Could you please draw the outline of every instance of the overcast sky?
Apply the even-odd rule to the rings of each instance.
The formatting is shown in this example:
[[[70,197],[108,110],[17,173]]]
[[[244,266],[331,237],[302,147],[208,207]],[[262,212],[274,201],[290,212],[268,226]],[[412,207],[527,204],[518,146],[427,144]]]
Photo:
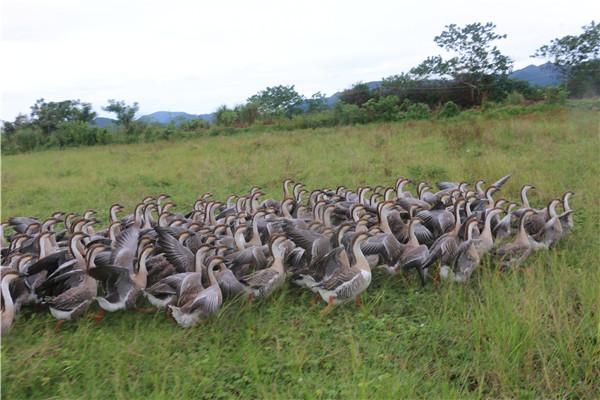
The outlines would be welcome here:
[[[35,100],[42,97],[50,101],[77,99],[92,103],[99,115],[107,115],[100,109],[109,98],[140,102],[140,115],[160,110],[199,113],[213,112],[220,104],[235,105],[266,86],[281,84],[295,84],[298,91],[308,96],[317,91],[330,95],[358,81],[370,81],[408,70],[429,55],[441,54],[432,39],[449,23],[496,22],[498,32],[508,34],[508,38],[499,42],[499,48],[514,59],[516,69],[545,61],[528,58],[537,48],[556,37],[579,32],[581,26],[600,16],[600,6],[593,0],[571,0],[567,2],[531,1],[347,1],[209,1],[2,0],[1,19],[2,46],[1,77],[2,101],[0,119],[12,119],[20,112],[28,113]]]

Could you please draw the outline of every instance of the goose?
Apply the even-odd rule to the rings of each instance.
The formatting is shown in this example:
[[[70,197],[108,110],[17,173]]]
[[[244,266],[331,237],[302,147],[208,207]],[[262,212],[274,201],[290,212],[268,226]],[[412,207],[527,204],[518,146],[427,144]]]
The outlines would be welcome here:
[[[532,245],[529,239],[529,236],[525,229],[526,218],[536,212],[530,208],[522,212],[519,221],[519,226],[515,240],[513,242],[505,244],[496,249],[495,253],[495,257],[500,260],[502,267],[505,268],[518,265],[529,256],[532,250]]]
[[[258,271],[241,279],[240,282],[245,287],[250,299],[261,299],[267,297],[277,289],[282,286],[285,280],[285,267],[283,262],[285,255],[285,251],[279,246],[288,239],[284,236],[271,237],[270,251],[273,256],[272,264],[267,268]]]
[[[86,255],[86,261],[85,266],[80,266],[69,271],[49,277],[39,289],[40,293],[52,289],[56,290],[59,286],[66,289],[59,289],[61,293],[45,300],[53,317],[58,320],[55,330],[59,329],[65,321],[77,319],[82,316],[92,303],[97,294],[97,281],[91,277],[88,273],[90,269],[95,267],[94,260],[96,256],[104,247],[100,244],[96,244],[89,248]]]
[[[202,272],[197,272],[188,274],[182,280],[176,305],[169,305],[172,314],[179,326],[186,328],[192,327],[198,323],[202,317],[208,317],[217,313],[221,306],[222,302],[222,294],[214,273],[214,268],[225,261],[220,257],[214,257],[209,263],[207,270],[209,283],[208,287],[204,288],[202,281]],[[199,267],[199,271],[203,269]]]
[[[15,305],[10,290],[10,284],[17,279],[22,276],[18,271],[18,270],[7,267],[2,267],[0,276],[1,282],[2,307],[1,320],[1,325],[0,334],[3,336],[9,332],[16,313]]]
[[[480,257],[477,243],[480,242],[480,239],[474,240],[473,235],[473,229],[478,223],[477,219],[473,218],[465,221],[466,231],[466,238],[460,244],[456,250],[456,254],[451,267],[447,265],[443,265],[440,269],[440,279],[447,279],[451,278],[455,282],[466,282],[470,277],[479,263],[480,261]]]
[[[101,283],[105,292],[104,296],[98,296],[95,298],[103,311],[113,312],[121,310],[134,309],[136,300],[139,293],[145,288],[147,275],[146,262],[146,258],[153,249],[152,246],[145,246],[142,250],[139,256],[136,268],[132,270],[122,266],[117,265],[105,266],[98,266],[89,269],[88,274]]]
[[[574,225],[574,220],[572,214],[572,210],[569,204],[569,198],[576,194],[572,191],[568,191],[563,194],[562,199],[562,204],[565,211],[559,216],[562,227],[563,233],[561,237],[564,237],[569,231],[573,229]]]
[[[322,317],[329,313],[334,305],[342,304],[355,299],[356,304],[360,306],[360,294],[367,289],[371,281],[371,270],[368,262],[361,250],[361,243],[369,237],[367,233],[359,233],[353,238],[352,245],[352,250],[355,260],[355,264],[351,266],[348,258],[343,251],[338,258],[339,266],[332,275],[315,286],[321,297],[328,305],[321,312]]]
[[[494,208],[488,211],[486,215],[483,229],[479,237],[479,243],[476,247],[480,257],[489,252],[493,248],[494,244],[494,238],[492,232],[491,226],[491,222],[495,216],[499,215],[500,213],[504,212],[504,209],[497,207],[499,208]]]

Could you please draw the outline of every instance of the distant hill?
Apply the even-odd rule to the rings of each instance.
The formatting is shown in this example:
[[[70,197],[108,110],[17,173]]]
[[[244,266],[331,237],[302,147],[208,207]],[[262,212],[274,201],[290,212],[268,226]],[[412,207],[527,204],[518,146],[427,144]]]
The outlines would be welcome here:
[[[92,121],[92,125],[94,125],[101,128],[115,126],[117,121],[113,119],[104,117],[97,117]]]
[[[561,83],[561,77],[557,67],[549,62],[538,66],[534,65],[530,65],[524,68],[512,72],[509,77],[526,81],[530,84],[543,87],[557,85]],[[149,123],[154,123],[162,125],[166,125],[172,123],[178,124],[180,122],[199,118],[211,122],[215,121],[215,113],[201,114],[191,114],[184,112],[158,111],[147,115],[141,116],[138,121]],[[93,122],[96,126],[103,127],[110,127],[117,122],[111,118],[98,117]],[[326,98],[326,103],[330,108],[338,101],[341,92],[338,92]],[[381,85],[382,81],[365,82],[371,90],[378,89]]]
[[[526,81],[532,85],[545,87],[548,86],[554,86],[561,83],[561,76],[559,70],[554,64],[548,62],[539,66],[533,65],[529,65],[522,69],[514,71],[511,73],[510,77]]]
[[[183,112],[158,111],[151,114],[145,115],[139,118],[138,117],[138,121],[148,123],[155,123],[159,124],[164,125],[171,123],[176,123],[194,119],[202,119],[206,120],[210,122],[214,119],[214,114],[202,114],[196,115]]]

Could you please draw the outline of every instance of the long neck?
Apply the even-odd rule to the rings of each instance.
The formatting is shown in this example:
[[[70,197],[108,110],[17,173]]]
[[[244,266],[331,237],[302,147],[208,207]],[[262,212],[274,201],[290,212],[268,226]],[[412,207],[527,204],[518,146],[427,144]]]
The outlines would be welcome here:
[[[6,313],[6,315],[10,316],[14,314],[14,305],[13,300],[11,296],[9,286],[12,279],[4,278],[1,283],[1,291],[2,297],[4,301],[4,307],[3,314]]]
[[[415,224],[413,223],[409,225],[409,239],[407,243],[407,245],[416,247],[419,246],[419,243],[417,238],[415,234]]]
[[[235,234],[234,239],[238,250],[240,251],[245,249],[246,247],[246,242],[245,240],[243,231],[240,230]]]
[[[565,196],[563,200],[563,205],[565,213],[566,212],[571,210],[569,203],[569,196]]]
[[[526,215],[522,215],[520,220],[519,223],[519,230],[517,234],[517,237],[515,241],[518,242],[528,243],[526,230],[525,229],[525,222],[527,215],[526,213]]]
[[[527,195],[527,188],[523,188],[521,192],[521,196],[522,206],[525,208],[530,208],[530,207]]]
[[[117,207],[111,207],[109,214],[110,214],[110,221],[111,223],[116,222],[118,218],[116,212],[117,214]]]
[[[386,208],[385,205],[381,208],[380,215],[380,224],[379,224],[382,231],[388,234],[393,234],[393,233],[389,225],[388,216],[388,211],[387,206]]]
[[[77,260],[78,265],[82,268],[84,268],[86,264],[84,258],[81,253],[77,245],[78,240],[71,240],[70,244],[70,248],[71,252],[76,260]]]
[[[283,255],[280,249],[277,249],[273,248],[273,262],[271,266],[271,268],[276,270],[281,273],[285,272],[284,268],[283,259]]]
[[[141,255],[138,264],[138,270],[135,274],[134,280],[137,286],[141,288],[145,288],[147,284],[147,279],[148,273],[146,263],[146,259],[148,254],[145,250]]]
[[[461,203],[457,203],[455,206],[455,224],[453,229],[453,233],[456,235],[459,231],[461,226],[460,209],[460,207]]]
[[[354,257],[356,261],[355,266],[362,270],[370,272],[370,266],[360,247],[360,245],[362,241],[358,240],[354,243],[352,250],[353,250]]]
[[[493,240],[492,236],[491,227],[491,221],[493,217],[495,214],[491,212],[488,212],[488,213],[485,220],[483,232],[481,233],[480,238],[481,238],[488,241]]]

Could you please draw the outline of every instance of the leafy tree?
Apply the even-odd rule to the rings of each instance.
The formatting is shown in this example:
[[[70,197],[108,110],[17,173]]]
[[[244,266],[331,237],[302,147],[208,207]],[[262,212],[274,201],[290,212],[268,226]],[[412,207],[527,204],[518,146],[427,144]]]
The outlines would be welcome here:
[[[3,122],[2,133],[8,136],[12,135],[18,131],[32,125],[32,123],[28,116],[23,114],[19,114],[15,119],[14,122],[6,121]]]
[[[31,108],[31,117],[32,123],[36,125],[41,129],[43,133],[47,135],[56,130],[59,124],[63,122],[76,121],[84,122],[88,123],[94,119],[96,115],[92,110],[92,106],[88,103],[84,103],[79,100],[67,100],[59,102],[46,102],[43,98],[38,100]]]
[[[282,85],[272,87],[268,87],[265,89],[248,98],[248,102],[256,105],[260,113],[266,116],[283,116],[290,117],[301,112],[301,106],[304,100],[303,96],[296,91],[294,85],[288,86]]]
[[[117,101],[111,98],[108,102],[108,106],[101,108],[105,111],[116,114],[118,122],[118,124],[122,126],[127,133],[131,133],[135,116],[139,109],[139,106],[137,102],[134,102],[132,106],[127,105],[124,101]]]
[[[352,104],[360,106],[367,102],[370,99],[374,97],[374,95],[369,88],[368,84],[361,82],[356,83],[349,89],[344,90],[340,95],[340,101],[341,101],[347,104]]]
[[[576,35],[567,35],[560,38],[553,39],[550,43],[539,48],[531,57],[537,57],[550,58],[559,69],[564,77],[567,88],[571,95],[578,97],[589,95],[596,95],[600,94],[600,25],[593,21],[588,25],[584,25],[582,34]]]
[[[447,25],[442,33],[434,38],[435,43],[440,47],[454,54],[451,58],[445,59],[440,55],[429,57],[418,66],[412,69],[411,73],[421,77],[427,77],[431,75],[436,75],[443,78],[449,77],[459,82],[463,82],[478,87],[493,80],[496,75],[505,76],[512,70],[512,60],[504,55],[500,51],[492,42],[506,38],[505,34],[495,33],[496,25],[490,22],[484,24],[477,22],[460,27],[454,24]]]
[[[237,112],[233,110],[228,108],[226,105],[222,105],[216,110],[215,115],[215,121],[217,125],[226,126],[231,126],[235,123],[238,118]]]
[[[591,60],[597,60],[600,55],[600,25],[592,21],[589,25],[582,26],[583,32],[579,36],[569,35],[559,38],[553,39],[550,43],[539,48],[532,57],[552,58],[554,63],[560,68],[567,69],[570,67],[578,65]]]
[[[327,99],[325,94],[322,94],[320,91],[313,94],[310,98],[306,100],[307,106],[306,113],[314,113],[323,111],[327,109]]]
[[[236,106],[234,110],[237,115],[237,123],[245,125],[250,125],[254,123],[258,119],[259,115],[259,108],[258,104],[252,102],[248,102],[248,103],[241,105]]]

